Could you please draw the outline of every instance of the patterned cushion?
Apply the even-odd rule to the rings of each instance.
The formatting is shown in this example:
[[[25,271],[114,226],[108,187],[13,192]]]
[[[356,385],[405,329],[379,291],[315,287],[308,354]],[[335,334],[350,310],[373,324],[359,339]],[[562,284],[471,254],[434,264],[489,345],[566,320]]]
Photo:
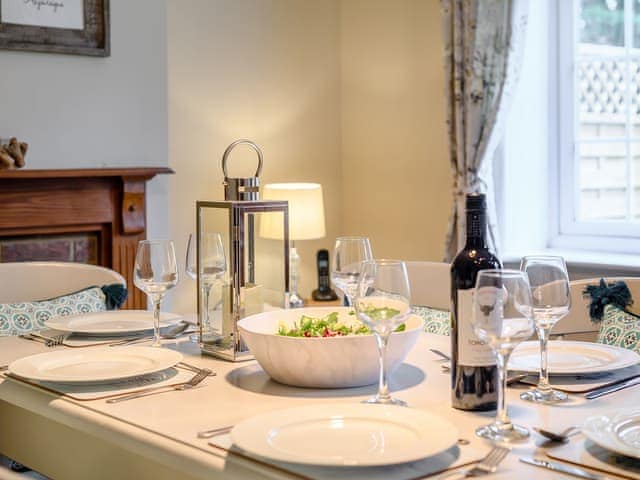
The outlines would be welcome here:
[[[412,308],[413,312],[423,318],[425,322],[424,330],[429,333],[444,335],[450,335],[450,311],[437,309],[430,307],[413,305]]]
[[[49,300],[4,304],[0,304],[0,336],[9,336],[25,334],[31,331],[46,328],[44,322],[55,316],[66,316],[71,314],[103,311],[107,309],[105,301],[106,297],[101,287],[92,287],[81,291]]]
[[[634,315],[614,305],[610,304],[605,306],[602,320],[599,326],[599,332],[597,340],[600,343],[617,346],[635,351],[640,353],[640,317]]]

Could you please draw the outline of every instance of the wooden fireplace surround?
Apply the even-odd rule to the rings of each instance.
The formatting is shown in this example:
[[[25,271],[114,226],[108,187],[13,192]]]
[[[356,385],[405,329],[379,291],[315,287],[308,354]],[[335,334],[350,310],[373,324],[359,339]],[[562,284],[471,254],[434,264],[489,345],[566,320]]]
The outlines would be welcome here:
[[[138,240],[146,239],[146,182],[158,174],[175,173],[170,168],[162,167],[145,168],[70,169],[54,170],[0,170],[0,237],[80,233],[92,233],[98,236],[98,264],[118,271],[126,279],[130,296],[122,308],[146,309],[146,296],[133,285],[133,268]],[[0,279],[1,283],[11,279]]]

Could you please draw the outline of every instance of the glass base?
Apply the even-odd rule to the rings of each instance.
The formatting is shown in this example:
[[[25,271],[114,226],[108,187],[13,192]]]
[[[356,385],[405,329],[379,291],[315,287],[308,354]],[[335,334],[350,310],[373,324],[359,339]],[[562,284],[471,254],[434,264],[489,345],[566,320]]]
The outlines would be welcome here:
[[[199,335],[198,333],[194,333],[188,336],[189,340],[192,343],[198,343],[199,341]]]
[[[362,401],[361,403],[370,404],[394,405],[407,407],[407,404],[405,401],[401,400],[391,397],[381,397],[378,395],[370,398]]]
[[[568,395],[564,392],[559,391],[550,389],[544,391],[536,389],[533,389],[528,391],[521,394],[520,397],[523,400],[532,402],[536,403],[553,404],[563,402],[568,400]]]
[[[500,442],[514,442],[526,440],[529,436],[529,432],[527,428],[510,423],[492,423],[492,424],[481,427],[476,430],[476,435],[489,440]]]

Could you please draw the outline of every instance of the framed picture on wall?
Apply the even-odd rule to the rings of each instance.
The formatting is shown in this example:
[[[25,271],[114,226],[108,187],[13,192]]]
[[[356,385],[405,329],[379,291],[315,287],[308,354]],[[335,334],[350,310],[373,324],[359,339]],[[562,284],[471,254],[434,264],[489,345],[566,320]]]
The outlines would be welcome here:
[[[109,0],[0,0],[0,48],[5,49],[44,52],[99,56],[110,56],[109,19]]]

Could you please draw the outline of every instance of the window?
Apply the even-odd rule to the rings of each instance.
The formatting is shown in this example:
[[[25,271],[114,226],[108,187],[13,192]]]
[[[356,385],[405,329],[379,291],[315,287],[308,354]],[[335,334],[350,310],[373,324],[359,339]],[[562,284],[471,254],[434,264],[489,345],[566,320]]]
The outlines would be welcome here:
[[[640,0],[571,0],[558,2],[558,65],[556,70],[558,85],[558,143],[559,175],[558,184],[559,218],[557,235],[551,246],[571,246],[602,245],[602,237],[607,237],[607,245],[613,245],[612,250],[624,251],[631,248],[638,251],[638,245],[631,247],[631,239],[640,239]]]

